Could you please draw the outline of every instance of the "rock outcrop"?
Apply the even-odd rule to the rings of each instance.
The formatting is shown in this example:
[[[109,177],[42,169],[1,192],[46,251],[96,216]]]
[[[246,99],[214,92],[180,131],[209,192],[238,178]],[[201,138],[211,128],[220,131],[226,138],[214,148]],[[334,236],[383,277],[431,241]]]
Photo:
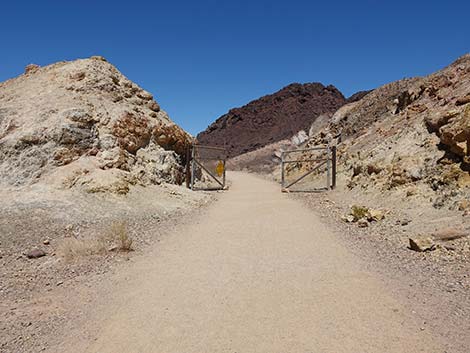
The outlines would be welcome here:
[[[189,135],[173,123],[150,94],[122,75],[116,68],[100,56],[68,62],[61,62],[44,67],[29,64],[22,76],[0,83],[0,184],[18,186],[41,182],[63,187],[78,187],[90,192],[110,191],[125,194],[131,184],[149,185],[164,182],[179,183],[183,181],[182,165],[186,147],[191,139]]]
[[[349,187],[365,189],[375,187],[382,191],[401,190],[409,197],[419,194],[430,200],[436,208],[446,207],[454,209],[460,209],[462,202],[470,196],[470,82],[470,55],[466,54],[449,66],[429,76],[405,79],[382,86],[367,94],[360,100],[341,107],[333,116],[328,125],[309,140],[308,146],[341,141],[338,148],[341,170],[346,170],[349,175]]]
[[[344,104],[346,100],[340,91],[333,86],[324,86],[319,83],[310,83],[306,84],[292,84],[273,94],[262,97],[240,108],[233,109],[219,118],[203,132],[197,136],[197,140],[203,144],[226,146],[230,157],[236,156],[284,139],[290,138],[301,130],[308,131],[310,127],[317,117],[323,114],[331,114]]]

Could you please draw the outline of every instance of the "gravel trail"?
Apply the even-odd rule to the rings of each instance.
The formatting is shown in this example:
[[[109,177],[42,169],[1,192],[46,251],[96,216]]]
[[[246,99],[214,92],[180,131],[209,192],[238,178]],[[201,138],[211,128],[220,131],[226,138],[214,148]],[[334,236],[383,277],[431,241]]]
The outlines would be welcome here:
[[[442,343],[409,312],[401,299],[392,296],[379,276],[366,270],[361,259],[352,254],[318,218],[315,214],[300,203],[279,192],[279,185],[243,173],[230,173],[231,188],[189,224],[177,228],[165,237],[144,257],[139,258],[113,278],[101,303],[97,303],[95,312],[89,318],[87,328],[93,334],[85,336],[72,331],[59,349],[64,352],[163,352],[167,353],[240,352],[280,353],[405,352],[445,352]]]

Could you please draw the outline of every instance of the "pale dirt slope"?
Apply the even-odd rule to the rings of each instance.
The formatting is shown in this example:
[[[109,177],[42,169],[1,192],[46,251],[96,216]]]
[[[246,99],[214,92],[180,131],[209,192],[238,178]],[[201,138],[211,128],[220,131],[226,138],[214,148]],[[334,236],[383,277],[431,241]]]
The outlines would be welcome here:
[[[437,342],[437,337],[407,310],[404,300],[391,295],[382,278],[365,270],[365,266],[328,230],[312,212],[280,192],[277,185],[243,173],[230,173],[233,187],[189,226],[182,227],[164,238],[152,251],[115,277],[95,309],[86,327],[80,327],[52,351],[71,352],[244,352],[296,352],[335,352],[444,352],[447,342]]]

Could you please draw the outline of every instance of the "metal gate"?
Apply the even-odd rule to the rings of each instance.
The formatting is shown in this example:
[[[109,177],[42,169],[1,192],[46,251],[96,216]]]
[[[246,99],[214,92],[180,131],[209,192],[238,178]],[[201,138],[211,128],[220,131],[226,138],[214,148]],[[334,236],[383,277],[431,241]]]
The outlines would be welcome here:
[[[193,144],[188,152],[186,177],[187,181],[187,186],[193,190],[221,190],[225,188],[226,184],[226,164],[227,154],[225,148]]]
[[[290,150],[281,152],[281,186],[283,192],[293,191],[291,188],[315,172],[321,173],[324,172],[325,176],[323,186],[314,186],[307,191],[307,187],[294,190],[298,192],[313,192],[330,190],[336,187],[336,146],[319,146],[310,148]],[[287,180],[288,174],[293,175],[293,180]]]

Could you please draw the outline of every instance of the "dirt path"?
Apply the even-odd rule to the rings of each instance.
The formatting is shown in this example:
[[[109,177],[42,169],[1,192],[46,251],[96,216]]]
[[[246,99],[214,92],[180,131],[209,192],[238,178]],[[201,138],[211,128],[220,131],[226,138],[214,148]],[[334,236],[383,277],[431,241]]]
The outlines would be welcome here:
[[[85,339],[79,331],[70,334],[58,351],[68,352],[196,352],[324,353],[329,352],[445,352],[444,348],[406,307],[400,299],[392,297],[380,278],[366,271],[360,260],[353,256],[318,219],[314,214],[299,203],[280,193],[277,185],[243,173],[230,174],[232,188],[189,226],[182,227],[166,237],[145,257],[141,258],[114,278],[108,295],[99,303],[87,326],[93,337]]]

